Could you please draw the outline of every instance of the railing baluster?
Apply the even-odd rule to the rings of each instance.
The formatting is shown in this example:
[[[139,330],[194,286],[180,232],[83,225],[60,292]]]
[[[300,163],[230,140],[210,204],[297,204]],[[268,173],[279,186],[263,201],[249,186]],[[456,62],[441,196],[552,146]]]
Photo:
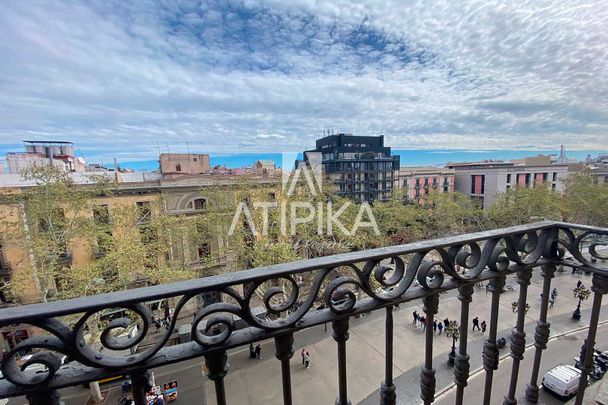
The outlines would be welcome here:
[[[594,293],[589,328],[588,335],[585,341],[585,348],[584,359],[581,359],[582,369],[577,393],[575,403],[575,405],[582,405],[583,401],[589,373],[593,370],[593,357],[595,342],[595,338],[599,320],[599,316],[601,308],[602,296],[608,292],[608,278],[607,276],[594,273],[593,276],[591,289]]]
[[[291,375],[290,374],[290,359],[293,357],[294,351],[293,345],[294,341],[293,334],[288,334],[275,337],[275,355],[277,359],[281,361],[282,382],[283,392],[283,400],[285,405],[292,405]]]
[[[505,276],[500,276],[489,281],[489,289],[492,295],[489,331],[488,339],[484,342],[483,353],[483,367],[486,372],[483,405],[490,405],[491,395],[492,389],[493,373],[498,367],[499,357],[496,343],[500,295],[504,292],[505,280]]]
[[[225,350],[216,353],[205,355],[205,362],[207,369],[207,377],[214,382],[216,394],[216,399],[217,405],[226,405],[226,400],[224,384],[224,378],[226,375],[229,367],[227,354]]]
[[[525,336],[524,327],[526,312],[527,290],[531,280],[532,268],[522,269],[517,272],[517,281],[520,286],[518,305],[518,313],[516,327],[512,329],[511,336],[511,356],[513,360],[512,367],[511,376],[508,394],[504,397],[503,405],[513,405],[517,404],[515,396],[520,363],[523,358],[525,350]]]
[[[394,405],[396,402],[396,394],[395,392],[396,388],[393,382],[393,313],[394,307],[391,305],[386,308],[385,339],[385,381],[381,384],[380,397],[380,405]]]
[[[535,403],[538,402],[539,393],[538,378],[542,353],[546,348],[550,333],[550,323],[547,323],[547,319],[548,303],[550,298],[551,284],[552,279],[556,270],[556,264],[549,263],[542,266],[543,288],[542,298],[539,321],[538,321],[535,332],[535,353],[531,378],[530,382],[527,387],[525,396],[527,400]]]
[[[434,316],[437,312],[438,308],[438,295],[431,295],[423,298],[423,310],[425,313],[426,320],[425,335],[425,361],[424,366],[421,371],[421,380],[420,384],[421,388],[421,398],[425,405],[431,404],[434,400],[436,382],[435,375],[435,370],[432,363],[433,353],[433,330],[432,325],[434,320]]]
[[[140,372],[133,373],[129,375],[131,381],[132,387],[133,400],[136,405],[147,405],[146,394],[152,387],[151,380],[151,376],[148,370]]]
[[[346,361],[346,342],[349,337],[349,318],[341,319],[332,321],[333,332],[332,335],[338,346],[338,371],[339,395],[335,403],[337,405],[350,405],[347,394],[347,384]]]
[[[54,390],[50,391],[44,391],[26,394],[26,398],[30,405],[62,405],[65,403],[60,399],[60,395],[58,390]]]
[[[472,300],[473,288],[473,284],[468,284],[458,288],[459,293],[458,298],[461,302],[460,336],[459,347],[454,364],[454,380],[457,387],[455,404],[460,405],[463,403],[464,389],[467,385],[467,381],[469,376],[469,371],[470,367],[469,360],[469,356],[467,353],[467,344],[469,313],[469,305]]]

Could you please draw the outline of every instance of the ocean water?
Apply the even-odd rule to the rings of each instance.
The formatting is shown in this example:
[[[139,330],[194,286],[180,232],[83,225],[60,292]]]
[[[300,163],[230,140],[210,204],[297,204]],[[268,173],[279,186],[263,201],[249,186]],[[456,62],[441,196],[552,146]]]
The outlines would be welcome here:
[[[559,150],[433,150],[393,150],[392,154],[400,156],[400,166],[444,165],[449,162],[477,161],[490,159],[497,160],[508,160],[543,154],[550,154],[559,155]],[[280,153],[243,153],[245,154],[215,155],[210,156],[212,166],[223,165],[229,168],[238,168],[252,165],[256,160],[272,160],[281,168],[284,155]],[[158,169],[158,160],[143,160],[141,161],[129,161],[119,162],[120,168],[151,171]],[[608,151],[592,150],[582,150],[580,151],[566,151],[566,157],[583,161],[589,154],[593,157],[602,154],[608,154]],[[285,160],[291,163],[296,160],[291,158]],[[302,158],[300,153],[297,158]]]

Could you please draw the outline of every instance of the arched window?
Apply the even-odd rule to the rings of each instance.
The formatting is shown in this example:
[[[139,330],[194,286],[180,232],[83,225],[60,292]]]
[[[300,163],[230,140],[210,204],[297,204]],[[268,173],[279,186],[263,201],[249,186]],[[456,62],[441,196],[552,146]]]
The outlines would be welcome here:
[[[197,210],[201,210],[205,208],[206,206],[206,199],[202,198],[198,198],[194,200],[193,200],[192,204],[194,209]]]

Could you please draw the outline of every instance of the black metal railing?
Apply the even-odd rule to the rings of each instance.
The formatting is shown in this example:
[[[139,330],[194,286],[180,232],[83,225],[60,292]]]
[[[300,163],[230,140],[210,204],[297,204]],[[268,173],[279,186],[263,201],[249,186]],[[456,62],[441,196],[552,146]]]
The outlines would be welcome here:
[[[18,344],[4,355],[1,366],[5,379],[0,381],[0,398],[26,395],[31,403],[59,403],[58,389],[127,373],[131,377],[135,402],[144,405],[150,369],[198,357],[204,357],[209,378],[215,382],[217,404],[226,404],[224,378],[228,371],[227,350],[264,339],[275,338],[276,358],[280,361],[284,404],[292,404],[290,362],[293,352],[294,332],[330,321],[337,346],[338,390],[336,404],[349,404],[346,359],[350,317],[369,311],[385,310],[385,378],[380,384],[380,404],[394,404],[399,394],[393,381],[393,307],[404,302],[422,298],[427,325],[432,324],[438,308],[440,292],[458,290],[461,309],[459,345],[454,357],[454,381],[456,385],[456,403],[461,405],[469,376],[469,354],[467,350],[467,329],[473,284],[488,280],[491,297],[491,313],[488,337],[483,346],[483,366],[486,380],[483,404],[490,404],[493,374],[499,365],[497,334],[499,303],[507,275],[515,273],[519,286],[518,308],[525,308],[532,271],[541,267],[543,291],[540,313],[534,336],[535,348],[532,377],[524,392],[528,400],[537,402],[540,360],[549,337],[547,314],[552,278],[566,251],[575,259],[567,263],[592,273],[593,304],[576,403],[581,405],[593,363],[593,350],[602,298],[608,291],[608,270],[602,266],[605,257],[596,248],[608,233],[608,229],[547,221],[532,224],[312,259],[198,279],[69,300],[0,309],[0,327],[28,326],[44,331]],[[525,348],[525,311],[521,310],[511,335],[511,377],[504,404],[515,404],[520,362]],[[169,346],[173,330],[189,302],[209,292],[221,296],[223,300],[201,307],[192,318],[191,341]],[[425,328],[425,356],[420,379],[420,396],[424,404],[434,403],[436,382],[433,361],[433,330]],[[151,334],[153,315],[146,303],[160,299],[174,300],[173,312],[165,311],[171,326],[142,351],[132,350]],[[99,324],[101,314],[119,308],[131,314],[109,320],[96,334],[92,329]],[[137,332],[121,337],[115,336],[115,332],[129,330],[132,324],[138,324]],[[34,363],[42,364],[47,371],[35,373],[29,370]],[[267,315],[259,316],[255,303],[264,307]],[[22,353],[34,353],[26,362],[19,359]],[[73,361],[62,365],[62,354]]]

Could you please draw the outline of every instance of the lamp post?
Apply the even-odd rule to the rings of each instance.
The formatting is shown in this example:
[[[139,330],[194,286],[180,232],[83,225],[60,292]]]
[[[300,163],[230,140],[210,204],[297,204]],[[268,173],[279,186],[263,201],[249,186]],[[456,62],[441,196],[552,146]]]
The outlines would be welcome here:
[[[460,331],[459,330],[459,325],[457,321],[450,321],[446,329],[446,336],[452,339],[452,348],[448,358],[448,363],[450,366],[454,366],[456,353],[456,341],[458,340]]]
[[[572,319],[577,320],[581,320],[581,312],[580,310],[581,302],[588,299],[591,293],[592,292],[582,284],[573,289],[573,294],[575,299],[578,299],[578,304],[575,310],[572,315]]]

